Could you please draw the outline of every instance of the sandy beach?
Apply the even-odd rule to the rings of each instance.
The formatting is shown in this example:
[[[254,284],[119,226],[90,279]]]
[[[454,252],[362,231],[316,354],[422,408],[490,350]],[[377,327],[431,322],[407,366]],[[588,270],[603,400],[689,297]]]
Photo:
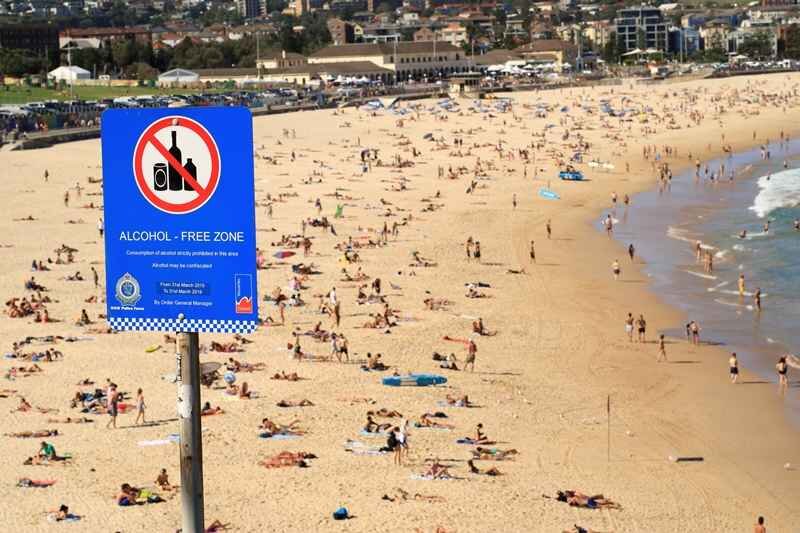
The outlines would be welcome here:
[[[237,353],[205,352],[200,361],[264,363],[265,371],[237,374],[258,396],[245,401],[204,387],[202,398],[225,412],[203,418],[206,522],[217,519],[234,531],[561,532],[575,525],[601,532],[749,531],[761,514],[770,532],[800,531],[800,453],[797,428],[788,422],[777,388],[743,369],[739,386],[728,383],[728,351],[713,338],[695,348],[682,338],[667,338],[668,363],[658,363],[657,332],[681,327],[687,318],[661,302],[625,249],[598,229],[602,210],[609,208],[613,192],[620,198],[658,185],[653,158],[643,159],[643,146],[653,146],[675,175],[700,161],[797,134],[798,75],[783,74],[651,85],[637,84],[512,94],[508,112],[485,99],[486,113],[464,99],[454,113],[441,110],[434,99],[402,104],[406,114],[348,108],[255,118],[257,240],[270,265],[259,273],[259,296],[291,293],[292,263],[313,263],[317,272],[302,281],[304,306],[285,308],[286,324],[264,324]],[[60,435],[42,439],[1,436],[7,461],[0,471],[0,516],[7,529],[25,531],[173,531],[180,527],[180,499],[154,486],[161,467],[178,484],[178,447],[167,438],[177,432],[174,346],[157,333],[103,334],[103,242],[96,225],[102,210],[100,142],[82,141],[40,150],[1,154],[0,291],[5,300],[34,294],[23,285],[32,276],[48,289],[50,324],[0,315],[2,353],[27,336],[67,335],[80,340],[22,345],[20,353],[59,349],[64,359],[36,363],[43,371],[3,380],[0,419],[3,433],[57,429]],[[345,334],[353,362],[379,352],[390,370],[366,372],[356,363],[293,360],[286,344],[321,321],[321,329]],[[132,412],[120,415],[117,429],[105,429],[109,416],[84,414],[69,405],[76,392],[104,388],[109,378],[132,400],[142,387],[151,426],[135,427]],[[373,451],[387,439],[360,434],[368,410],[397,410],[403,417],[375,419],[381,423],[410,423],[405,465],[394,465],[393,455],[346,452],[348,438]],[[467,463],[475,447],[455,442],[474,433],[479,422],[494,448],[519,452],[506,461],[475,460],[478,469],[498,468],[499,477],[470,473]],[[397,326],[363,327],[384,305],[356,303],[359,286],[378,277]],[[446,386],[386,388],[380,380],[395,371],[440,373],[449,379]],[[566,489],[606,496],[622,509],[584,509],[545,497]],[[115,503],[122,482],[152,489],[168,501],[125,508]],[[306,434],[289,440],[258,439],[258,426],[264,416],[284,425],[296,419]],[[473,371],[442,370],[431,354],[454,355],[463,368],[466,346],[445,338],[474,339],[478,351]],[[308,468],[265,468],[257,463],[284,451],[313,453]],[[43,439],[71,457],[65,464],[23,466]],[[336,232],[307,225],[311,253],[274,242],[303,233],[302,220],[326,216]],[[339,328],[318,311],[319,299],[335,287],[343,311]],[[77,249],[74,262],[31,273],[31,261],[53,259],[62,243]],[[623,324],[628,313],[647,317],[647,343],[629,343]],[[559,181],[558,168],[580,150],[586,182]],[[422,414],[438,411],[451,429],[413,427]],[[420,479],[435,459],[448,466],[453,479]],[[46,514],[65,503],[80,521],[54,524]],[[329,343],[301,336],[304,351],[329,357]],[[621,120],[598,111],[602,99],[616,109],[641,109]],[[347,264],[341,249],[352,236],[360,261]],[[21,478],[56,481],[47,488],[18,488]],[[466,260],[465,242],[480,241],[481,260]],[[475,408],[448,406],[446,396],[469,396]],[[377,150],[377,158],[364,173],[360,155],[364,149]],[[279,322],[279,308],[261,301],[261,314]],[[230,335],[201,335],[201,344],[234,341]],[[5,358],[1,370],[34,364],[29,360]],[[479,316],[492,336],[473,335],[472,324]],[[84,416],[93,423],[54,423],[47,419]],[[343,281],[343,269],[368,275],[365,281]],[[304,399],[314,406],[282,408],[276,402]],[[330,514],[343,505],[353,517],[338,523]],[[277,372],[298,373],[299,382],[269,379]],[[537,193],[549,185],[562,199],[549,201]],[[384,224],[398,231],[378,246]],[[703,457],[703,462],[671,462],[668,457]],[[615,282],[610,267],[617,258],[623,270]],[[94,324],[75,325],[84,308]],[[425,308],[428,297],[442,302],[440,311]],[[280,261],[272,255],[286,249],[298,254]],[[477,284],[478,298],[468,298],[468,282]],[[16,412],[22,396],[35,408]],[[593,160],[612,164],[613,170],[587,165]],[[91,266],[98,270],[101,287],[94,288]],[[611,401],[609,453],[606,404]],[[530,241],[535,241],[536,263],[530,261]],[[78,270],[85,281],[67,281]],[[75,385],[88,377],[95,385]]]

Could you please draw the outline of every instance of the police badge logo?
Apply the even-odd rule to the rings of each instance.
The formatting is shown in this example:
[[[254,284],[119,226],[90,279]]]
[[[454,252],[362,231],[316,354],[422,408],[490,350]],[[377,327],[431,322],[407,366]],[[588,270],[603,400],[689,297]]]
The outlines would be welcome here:
[[[126,272],[117,282],[115,288],[115,297],[122,305],[129,306],[135,305],[141,298],[140,286],[137,280],[133,276]]]

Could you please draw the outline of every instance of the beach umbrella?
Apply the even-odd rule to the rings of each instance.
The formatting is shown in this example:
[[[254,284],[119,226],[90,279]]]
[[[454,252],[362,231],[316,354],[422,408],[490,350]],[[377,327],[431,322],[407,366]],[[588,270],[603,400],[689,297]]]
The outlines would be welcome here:
[[[272,256],[278,259],[282,259],[290,257],[295,255],[296,253],[292,251],[279,251],[275,253]]]

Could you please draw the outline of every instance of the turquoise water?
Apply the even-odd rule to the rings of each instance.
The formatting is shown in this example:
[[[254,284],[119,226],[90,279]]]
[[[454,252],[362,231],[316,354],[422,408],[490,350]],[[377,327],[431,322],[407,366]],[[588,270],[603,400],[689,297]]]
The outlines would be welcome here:
[[[710,180],[702,173],[698,180],[693,169],[672,179],[672,186],[635,195],[629,207],[619,207],[610,212],[616,220],[615,237],[626,246],[633,242],[639,256],[646,262],[644,269],[654,290],[701,325],[703,339],[723,344],[731,351],[737,351],[743,366],[758,373],[765,381],[777,382],[774,365],[780,355],[800,353],[800,231],[794,230],[794,221],[800,218],[800,141],[770,145],[771,159],[763,159],[759,149],[708,162],[710,170],[719,174],[720,166],[725,164],[725,173],[721,180]],[[696,260],[694,247],[698,240],[714,253],[714,270],[709,275]],[[789,391],[787,407],[800,422],[800,395],[796,386]],[[753,306],[752,292],[759,287],[764,295],[760,314]],[[685,337],[684,324],[676,324],[664,333],[681,338]],[[744,273],[747,294],[741,298],[738,293],[737,280]],[[796,385],[800,370],[790,369],[790,380]],[[721,372],[727,372],[726,360],[720,359]],[[747,238],[739,238],[743,229],[747,232]],[[766,233],[763,226],[769,219],[769,229]]]

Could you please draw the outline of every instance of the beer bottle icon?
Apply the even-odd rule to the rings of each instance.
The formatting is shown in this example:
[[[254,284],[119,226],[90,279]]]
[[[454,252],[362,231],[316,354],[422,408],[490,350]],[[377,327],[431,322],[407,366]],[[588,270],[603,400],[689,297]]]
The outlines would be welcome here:
[[[192,176],[196,182],[197,178],[197,171],[196,167],[193,163],[191,158],[187,158],[187,161],[184,167],[188,174]],[[184,178],[183,183],[183,189],[187,191],[194,191],[194,187],[186,180]]]
[[[168,178],[169,190],[174,191],[184,190],[184,186],[183,179],[178,169],[173,167],[170,163],[169,167]],[[172,143],[169,152],[174,158],[177,161],[178,165],[182,164],[182,154],[176,143],[177,135],[177,131],[171,131],[171,139]]]

